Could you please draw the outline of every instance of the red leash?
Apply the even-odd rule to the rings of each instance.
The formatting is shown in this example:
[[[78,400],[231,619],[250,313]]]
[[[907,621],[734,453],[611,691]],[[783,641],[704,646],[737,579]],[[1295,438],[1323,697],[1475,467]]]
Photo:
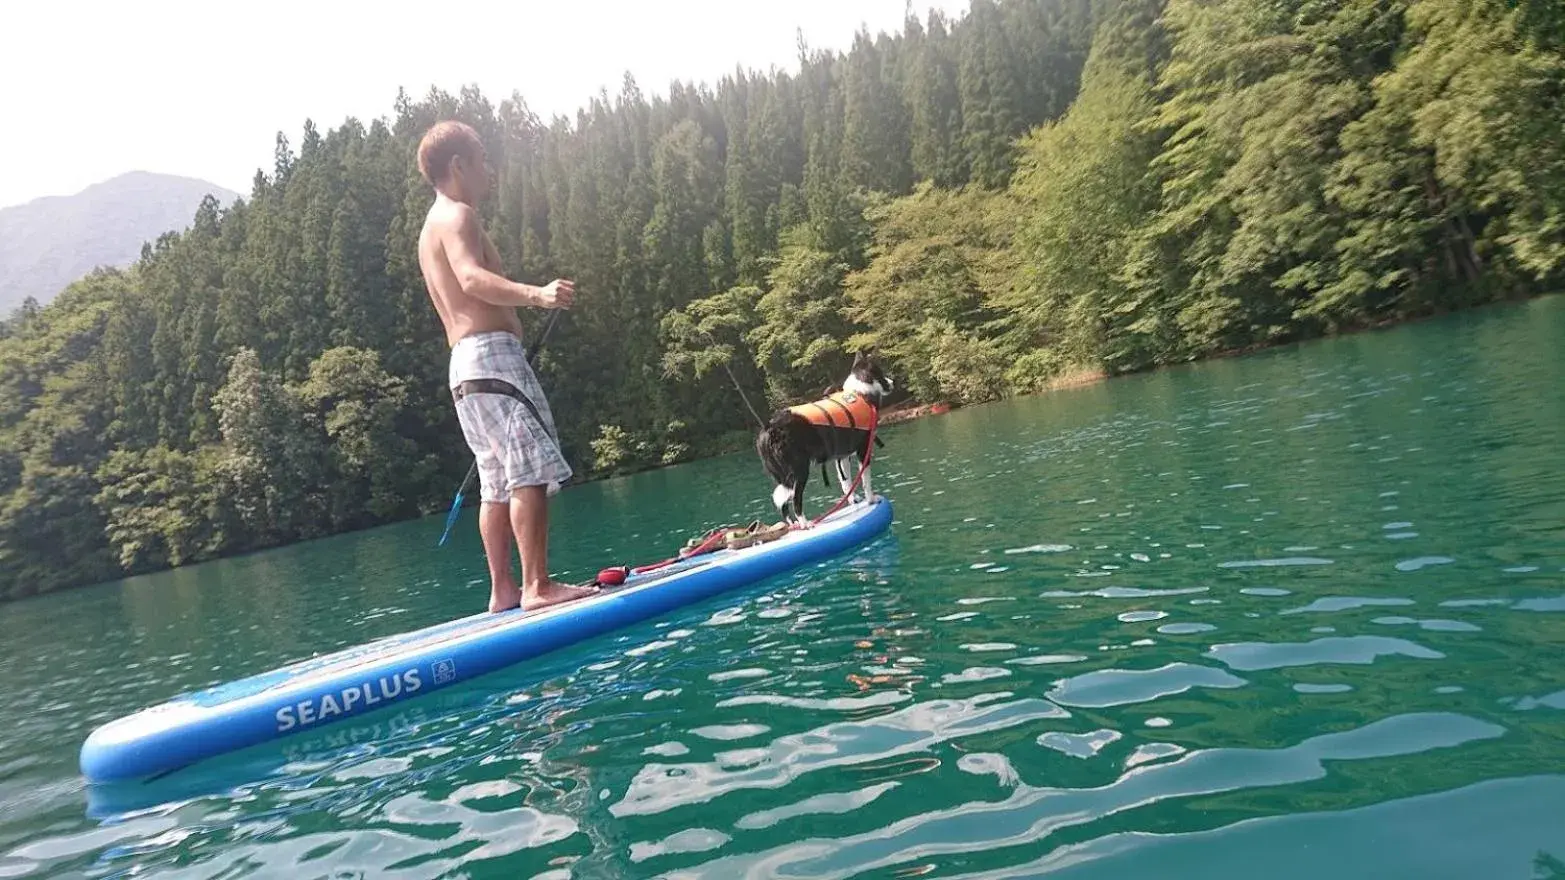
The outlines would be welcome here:
[[[825,519],[838,510],[850,499],[861,483],[864,474],[870,465],[873,455],[875,434],[878,423],[878,407],[872,407],[875,417],[870,424],[866,447],[866,456],[853,482],[841,498],[828,510],[813,521],[812,525],[818,525]],[[799,529],[798,525],[792,529]]]
[[[651,572],[683,560],[715,550],[717,544],[725,533],[735,526],[722,526],[711,532],[698,544],[690,550],[664,560],[632,568],[620,566],[605,569],[600,572],[594,583],[612,586],[622,584],[629,575]],[[870,466],[873,456],[875,434],[878,426],[878,407],[873,407],[875,418],[870,424],[866,445],[866,457],[852,483],[845,492],[832,507],[812,521],[811,525],[818,525],[844,506],[861,484],[864,475]],[[792,524],[790,532],[803,527]]]
[[[715,550],[716,544],[726,532],[737,526],[727,525],[712,531],[695,547],[663,560],[635,567],[617,566],[601,570],[594,582],[599,585],[607,585],[612,586],[622,584],[630,574],[641,574],[657,570],[683,560]]]

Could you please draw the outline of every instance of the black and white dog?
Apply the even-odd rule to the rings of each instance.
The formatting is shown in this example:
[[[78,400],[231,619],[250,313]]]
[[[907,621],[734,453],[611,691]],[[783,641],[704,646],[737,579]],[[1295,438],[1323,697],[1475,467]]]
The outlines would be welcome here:
[[[869,458],[869,429],[885,396],[891,392],[894,384],[868,352],[858,351],[850,372],[838,390],[829,389],[821,400],[777,410],[756,439],[756,448],[766,470],[777,485],[771,497],[782,519],[808,528],[810,522],[803,515],[804,488],[813,464],[821,464],[823,482],[828,482],[824,464],[832,462],[846,495],[858,470],[849,470],[849,460],[856,456],[860,468]],[[868,470],[862,476],[863,498],[872,499]]]

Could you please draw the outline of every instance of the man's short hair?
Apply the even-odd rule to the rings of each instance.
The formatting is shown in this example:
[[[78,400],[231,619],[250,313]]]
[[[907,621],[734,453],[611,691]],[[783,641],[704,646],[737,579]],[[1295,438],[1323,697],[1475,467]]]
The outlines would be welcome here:
[[[419,169],[423,177],[432,185],[438,184],[447,174],[452,158],[461,155],[475,160],[484,153],[482,143],[477,133],[471,126],[459,121],[446,120],[437,123],[428,130],[420,142],[417,155]]]

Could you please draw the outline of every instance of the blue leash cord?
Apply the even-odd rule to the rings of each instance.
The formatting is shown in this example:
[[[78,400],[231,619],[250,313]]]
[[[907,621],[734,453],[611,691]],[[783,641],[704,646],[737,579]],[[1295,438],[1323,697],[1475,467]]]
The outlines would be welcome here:
[[[447,517],[444,530],[440,538],[437,546],[443,546],[446,542],[450,532],[459,517],[466,488],[476,469],[476,459],[475,459],[458,490],[455,496]]]
[[[455,523],[459,517],[466,489],[476,471],[476,459],[475,459],[459,487],[447,516],[444,530],[436,546],[444,546]],[[533,364],[560,315],[560,310],[555,310],[539,337],[538,342],[528,354],[527,359],[529,366]]]

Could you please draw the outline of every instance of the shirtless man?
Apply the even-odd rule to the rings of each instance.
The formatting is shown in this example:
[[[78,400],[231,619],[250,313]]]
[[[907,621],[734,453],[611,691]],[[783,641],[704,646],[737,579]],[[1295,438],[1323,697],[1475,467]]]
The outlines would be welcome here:
[[[443,323],[451,350],[449,381],[463,433],[476,458],[481,488],[480,531],[492,581],[489,610],[535,609],[592,595],[592,591],[559,583],[550,578],[547,559],[547,502],[573,473],[561,454],[550,407],[526,358],[517,306],[568,310],[575,296],[573,282],[560,278],[541,288],[504,279],[497,251],[482,227],[476,207],[489,192],[489,172],[482,144],[471,126],[446,120],[430,128],[417,149],[420,172],[437,193],[418,240],[419,263],[430,296]],[[513,533],[521,556],[522,582],[518,590],[509,560]]]

